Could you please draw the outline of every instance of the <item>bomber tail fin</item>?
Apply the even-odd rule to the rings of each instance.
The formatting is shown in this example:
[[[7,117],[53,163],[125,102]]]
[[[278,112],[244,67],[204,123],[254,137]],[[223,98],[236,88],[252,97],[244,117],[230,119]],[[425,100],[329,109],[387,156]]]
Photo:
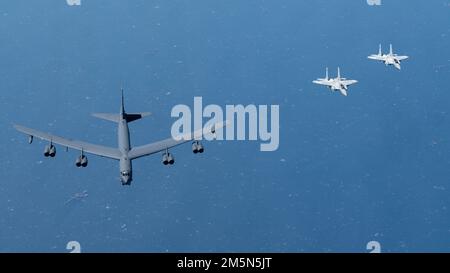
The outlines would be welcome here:
[[[108,113],[92,113],[92,117],[93,115],[94,117],[110,121],[118,123],[120,120],[121,115],[120,114]]]
[[[92,116],[102,119],[118,123],[121,119],[122,114],[108,113],[93,113]],[[143,117],[151,115],[151,113],[149,112],[144,112],[140,113],[127,113],[123,114],[127,122],[130,122],[143,118]]]
[[[124,119],[128,122],[130,122],[143,118],[143,117],[151,115],[151,113],[150,112],[130,113],[125,113],[123,87],[121,90],[121,105],[120,112],[119,114],[113,113],[93,113],[92,116],[102,119],[118,123],[119,122],[123,119]]]
[[[125,117],[127,122],[131,122],[137,120],[138,120],[147,116],[151,115],[151,113],[149,112],[141,112],[139,113],[126,113]]]
[[[125,113],[124,100],[124,94],[123,90],[124,91],[122,87],[121,89],[121,104],[120,113],[123,114]]]

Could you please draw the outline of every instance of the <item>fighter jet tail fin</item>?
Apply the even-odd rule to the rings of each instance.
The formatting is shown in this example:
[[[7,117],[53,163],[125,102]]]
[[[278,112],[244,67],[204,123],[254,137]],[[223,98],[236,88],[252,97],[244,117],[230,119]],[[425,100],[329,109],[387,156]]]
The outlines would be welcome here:
[[[390,45],[390,49],[389,54],[392,55],[393,55],[393,48],[391,43]]]
[[[341,67],[338,67],[337,74],[337,78],[340,79],[341,79],[340,68]]]
[[[326,73],[325,80],[327,80],[328,82],[329,78],[328,67],[326,67]]]
[[[382,54],[382,46],[383,45],[379,44],[379,49],[378,56],[381,56]]]

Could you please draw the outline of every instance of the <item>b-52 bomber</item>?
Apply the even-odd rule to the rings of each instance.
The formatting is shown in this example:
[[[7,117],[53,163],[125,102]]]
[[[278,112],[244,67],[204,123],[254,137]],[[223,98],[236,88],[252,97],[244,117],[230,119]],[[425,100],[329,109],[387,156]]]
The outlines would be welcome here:
[[[64,147],[79,150],[80,154],[76,159],[75,163],[76,167],[86,167],[88,164],[87,153],[119,161],[120,173],[120,179],[123,185],[130,185],[132,180],[132,160],[157,153],[162,151],[162,162],[165,166],[174,164],[175,160],[169,149],[187,142],[193,141],[192,150],[195,154],[204,152],[204,146],[197,140],[203,136],[210,134],[214,136],[217,130],[225,126],[226,122],[218,122],[207,128],[200,129],[190,133],[141,146],[136,147],[132,147],[130,143],[130,136],[128,123],[143,118],[151,113],[126,113],[124,106],[123,90],[122,93],[121,106],[119,114],[105,113],[94,113],[93,116],[102,119],[114,122],[118,124],[118,148],[108,147],[70,139],[64,138],[54,135],[29,128],[19,125],[14,125],[15,129],[29,136],[28,142],[31,144],[34,137],[50,142],[45,146],[44,153],[44,157],[55,157],[56,153],[56,148],[53,144],[58,144]]]

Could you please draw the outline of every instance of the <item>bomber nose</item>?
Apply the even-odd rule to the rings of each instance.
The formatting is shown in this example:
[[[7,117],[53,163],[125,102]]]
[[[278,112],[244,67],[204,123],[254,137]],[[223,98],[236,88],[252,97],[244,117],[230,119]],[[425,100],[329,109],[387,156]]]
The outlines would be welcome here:
[[[122,185],[129,185],[131,184],[131,180],[130,178],[126,176],[123,176],[121,177]]]
[[[124,184],[125,185],[130,183],[131,181],[131,175],[130,173],[126,171],[122,171],[121,174],[120,179],[121,177],[122,184]]]

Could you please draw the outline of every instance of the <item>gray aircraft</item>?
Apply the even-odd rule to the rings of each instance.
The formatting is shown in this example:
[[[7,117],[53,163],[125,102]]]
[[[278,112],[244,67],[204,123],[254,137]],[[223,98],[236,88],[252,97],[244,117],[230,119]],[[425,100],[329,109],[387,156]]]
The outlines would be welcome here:
[[[348,80],[345,78],[341,77],[340,70],[339,66],[337,72],[338,74],[336,78],[329,78],[328,71],[328,66],[326,69],[326,74],[325,78],[320,78],[312,82],[319,85],[323,85],[329,88],[330,90],[335,91],[340,91],[341,95],[347,96],[348,85],[349,86],[358,82],[359,81],[353,80]]]
[[[399,70],[401,70],[401,61],[405,60],[409,58],[408,56],[401,56],[393,53],[393,48],[391,43],[390,46],[390,50],[388,54],[383,54],[382,52],[381,43],[379,46],[379,50],[378,54],[373,54],[367,57],[370,59],[378,61],[384,62],[386,66],[391,65],[392,65]]]
[[[215,136],[217,130],[225,126],[226,122],[219,122],[211,126],[189,133],[141,146],[135,147],[131,147],[128,123],[143,118],[151,113],[126,113],[124,107],[124,99],[122,90],[121,108],[119,114],[103,113],[94,113],[93,116],[102,119],[118,123],[118,148],[108,147],[70,139],[64,138],[18,125],[14,125],[15,129],[29,136],[28,142],[31,144],[35,136],[50,143],[44,147],[44,157],[55,157],[56,151],[54,144],[58,144],[64,147],[79,150],[81,153],[77,158],[75,162],[76,167],[85,167],[89,164],[85,153],[88,153],[107,158],[118,160],[120,167],[120,179],[123,185],[130,185],[132,180],[132,160],[157,153],[162,151],[162,162],[165,166],[174,164],[175,160],[169,149],[187,142],[193,141],[192,150],[195,154],[204,152],[204,147],[197,139],[208,134]]]

